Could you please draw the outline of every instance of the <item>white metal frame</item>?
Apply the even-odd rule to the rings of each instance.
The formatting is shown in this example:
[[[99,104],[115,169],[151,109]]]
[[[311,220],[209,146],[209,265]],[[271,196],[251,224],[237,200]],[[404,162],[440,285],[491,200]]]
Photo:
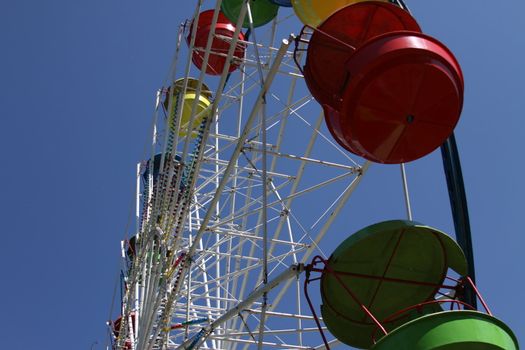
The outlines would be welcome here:
[[[197,102],[191,106],[192,116],[184,136],[179,135],[182,112],[182,94],[168,96],[169,121],[163,121],[161,117],[163,90],[158,91],[153,118],[151,160],[157,152],[163,153],[159,178],[153,178],[153,162],[149,162],[147,183],[141,185],[144,161],[137,167],[137,250],[128,273],[123,305],[120,335],[115,341],[115,349],[126,349],[129,340],[133,349],[236,349],[240,348],[323,349],[320,338],[309,336],[317,331],[311,315],[302,302],[302,287],[298,277],[313,254],[325,255],[321,249],[322,241],[369,167],[368,162],[361,165],[335,144],[323,129],[323,115],[313,105],[311,96],[306,94],[301,74],[293,62],[291,47],[294,37],[282,40],[279,47],[274,47],[278,24],[274,21],[266,38],[258,42],[260,32],[240,44],[236,39],[244,16],[251,18],[249,7],[245,3],[237,24],[237,31],[232,39],[220,37],[233,45],[226,55],[228,63],[218,80],[209,111],[200,131],[201,142],[194,138],[191,128],[196,117]],[[172,70],[175,81],[183,49],[181,43],[185,31],[190,34],[189,53],[194,50],[196,28],[180,27]],[[236,72],[230,75],[228,69],[233,60],[234,47],[239,44],[246,45],[247,55]],[[188,88],[188,78],[195,73],[189,54],[183,68],[183,92]],[[198,99],[207,76],[200,72],[195,93]],[[212,38],[211,33],[204,54],[204,66],[210,59]],[[302,151],[297,150],[293,138],[303,138]],[[203,0],[198,0],[193,19],[202,9]],[[216,0],[213,27],[222,1]],[[319,207],[315,216],[311,214],[313,205]],[[313,119],[311,110],[317,110]]]

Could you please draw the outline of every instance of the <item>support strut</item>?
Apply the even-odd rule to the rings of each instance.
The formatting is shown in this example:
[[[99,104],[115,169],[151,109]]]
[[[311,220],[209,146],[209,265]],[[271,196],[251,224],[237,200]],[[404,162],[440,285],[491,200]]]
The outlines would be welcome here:
[[[451,207],[457,242],[462,249],[466,257],[468,265],[468,275],[475,284],[475,272],[473,251],[469,217],[465,190],[459,154],[454,134],[452,134],[441,147],[441,151]],[[465,284],[465,292],[461,299],[477,309],[477,304],[476,293],[469,284]]]

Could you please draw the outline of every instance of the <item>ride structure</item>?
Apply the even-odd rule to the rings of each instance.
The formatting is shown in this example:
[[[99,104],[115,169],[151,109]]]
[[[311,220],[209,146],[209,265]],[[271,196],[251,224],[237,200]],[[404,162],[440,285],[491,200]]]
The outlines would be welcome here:
[[[453,131],[462,110],[464,83],[460,66],[450,49],[423,32],[402,1],[310,0],[198,0],[192,17],[179,26],[173,63],[166,86],[157,90],[149,156],[137,165],[136,228],[122,244],[121,304],[118,314],[108,325],[111,349],[286,349],[327,349],[343,344],[360,349],[519,349],[511,329],[494,317],[474,284],[470,237],[460,239],[461,246],[440,230],[413,221],[404,164],[422,158],[441,146],[446,164],[454,165],[447,175],[451,196],[461,191],[459,160],[454,152]],[[372,163],[400,165],[407,220],[390,220],[369,226],[348,237],[328,256],[323,252],[342,237],[333,230],[339,215],[347,211],[349,199]],[[463,193],[452,201],[467,211]],[[320,293],[312,295],[309,285],[319,280]],[[463,221],[456,230],[468,225],[468,215],[459,216]],[[299,29],[299,36],[287,35],[291,28]],[[485,312],[476,311],[478,299]]]

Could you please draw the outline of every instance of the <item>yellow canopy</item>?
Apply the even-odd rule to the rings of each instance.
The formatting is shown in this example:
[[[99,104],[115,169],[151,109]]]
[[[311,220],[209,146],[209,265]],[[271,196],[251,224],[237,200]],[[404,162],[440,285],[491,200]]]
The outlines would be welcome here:
[[[305,24],[315,28],[332,14],[342,8],[352,4],[365,1],[366,0],[292,0],[293,9],[301,21]],[[387,0],[378,0],[381,2],[387,2]]]

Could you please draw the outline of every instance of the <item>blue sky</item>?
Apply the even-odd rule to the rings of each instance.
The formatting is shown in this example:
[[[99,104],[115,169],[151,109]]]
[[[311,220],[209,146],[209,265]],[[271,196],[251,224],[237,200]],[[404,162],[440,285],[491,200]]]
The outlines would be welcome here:
[[[0,210],[2,239],[0,304],[2,312],[0,332],[1,347],[14,350],[35,347],[46,349],[88,349],[96,340],[100,350],[105,340],[105,328],[118,267],[119,242],[124,236],[133,201],[135,164],[143,158],[156,91],[164,83],[173,53],[177,25],[193,13],[193,1],[110,1],[20,0],[2,2],[0,25],[2,52],[0,56],[0,103],[2,122],[0,137],[2,198]],[[525,4],[517,0],[495,2],[494,6],[486,2],[444,0],[407,2],[424,31],[445,43],[456,55],[463,68],[466,83],[465,104],[461,120],[456,130],[467,191],[474,244],[478,285],[496,315],[511,326],[520,340],[525,339],[522,298],[525,237],[523,227],[525,186],[522,178],[525,122],[524,21]],[[408,165],[409,177],[419,191],[414,194],[414,212],[417,219],[432,224],[441,220],[451,233],[450,212],[444,197],[444,183],[438,152]],[[376,183],[391,168],[376,166],[370,178],[362,183],[360,215],[379,221],[384,216],[377,212],[370,198],[379,198],[387,190]],[[290,9],[282,9],[281,14],[291,14]]]

